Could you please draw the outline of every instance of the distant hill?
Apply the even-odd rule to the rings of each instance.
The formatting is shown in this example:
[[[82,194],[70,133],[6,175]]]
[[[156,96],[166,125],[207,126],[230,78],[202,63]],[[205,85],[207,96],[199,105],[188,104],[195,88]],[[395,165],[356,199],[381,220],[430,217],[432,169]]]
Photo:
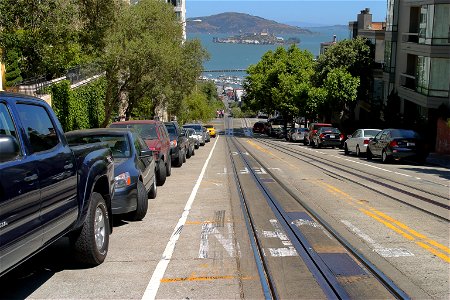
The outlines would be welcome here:
[[[278,35],[293,34],[312,34],[310,30],[294,26],[278,23],[274,21],[251,15],[242,13],[227,12],[215,15],[190,18],[187,21],[187,33],[210,33],[215,34],[219,33],[228,34],[253,33],[267,32]]]

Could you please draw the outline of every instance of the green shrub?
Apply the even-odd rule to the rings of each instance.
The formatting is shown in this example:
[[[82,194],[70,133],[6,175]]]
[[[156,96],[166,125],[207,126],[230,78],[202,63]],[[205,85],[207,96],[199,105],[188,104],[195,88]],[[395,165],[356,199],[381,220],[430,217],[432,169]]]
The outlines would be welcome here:
[[[98,128],[103,121],[104,115],[104,101],[106,89],[106,80],[102,77],[87,84],[79,87],[73,90],[70,89],[70,82],[66,80],[55,84],[51,86],[50,90],[52,97],[52,106],[65,132],[66,131],[81,129]]]

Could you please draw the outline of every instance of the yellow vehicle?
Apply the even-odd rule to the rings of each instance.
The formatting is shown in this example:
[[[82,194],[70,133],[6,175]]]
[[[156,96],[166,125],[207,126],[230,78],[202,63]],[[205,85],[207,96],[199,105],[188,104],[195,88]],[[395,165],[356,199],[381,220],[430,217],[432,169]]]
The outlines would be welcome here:
[[[211,137],[215,138],[216,137],[216,133],[215,129],[213,125],[207,124],[209,125],[205,125],[205,127],[208,131]]]

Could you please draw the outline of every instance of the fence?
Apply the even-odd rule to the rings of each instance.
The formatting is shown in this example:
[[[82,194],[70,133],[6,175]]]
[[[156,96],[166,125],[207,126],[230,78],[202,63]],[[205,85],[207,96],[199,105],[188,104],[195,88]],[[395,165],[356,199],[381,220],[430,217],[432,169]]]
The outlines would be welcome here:
[[[79,86],[80,85],[88,82],[92,79],[94,79],[104,74],[98,64],[90,64],[88,65],[78,66],[68,70],[65,76],[50,80],[46,80],[45,76],[31,78],[20,83],[15,87],[14,86],[13,90],[24,94],[36,96],[46,94],[46,88],[50,86],[55,83],[59,82],[63,80],[69,80],[71,85]]]

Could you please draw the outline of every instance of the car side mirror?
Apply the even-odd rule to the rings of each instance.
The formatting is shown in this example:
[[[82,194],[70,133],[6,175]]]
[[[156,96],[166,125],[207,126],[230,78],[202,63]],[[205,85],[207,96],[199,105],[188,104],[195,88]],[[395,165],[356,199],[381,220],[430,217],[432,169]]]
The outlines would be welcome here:
[[[151,150],[141,150],[140,153],[140,157],[152,157],[153,155],[153,151]]]
[[[8,161],[13,159],[19,155],[20,154],[20,150],[19,145],[15,137],[14,137],[10,135],[6,135],[0,134],[0,162]]]

